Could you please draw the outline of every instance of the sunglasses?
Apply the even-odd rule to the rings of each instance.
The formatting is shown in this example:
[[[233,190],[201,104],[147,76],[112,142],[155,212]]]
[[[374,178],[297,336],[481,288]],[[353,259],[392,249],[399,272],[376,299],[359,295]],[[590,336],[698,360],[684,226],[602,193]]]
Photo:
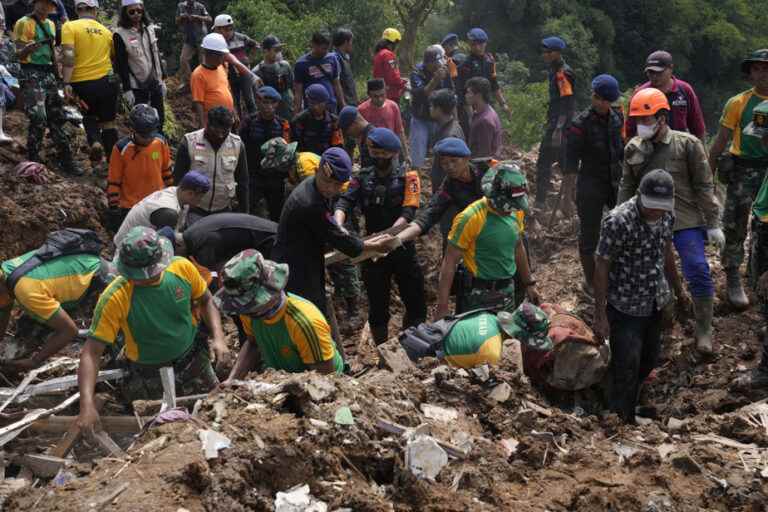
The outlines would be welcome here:
[[[143,14],[145,10],[141,9],[128,9],[127,12],[128,15],[131,16],[138,14]]]

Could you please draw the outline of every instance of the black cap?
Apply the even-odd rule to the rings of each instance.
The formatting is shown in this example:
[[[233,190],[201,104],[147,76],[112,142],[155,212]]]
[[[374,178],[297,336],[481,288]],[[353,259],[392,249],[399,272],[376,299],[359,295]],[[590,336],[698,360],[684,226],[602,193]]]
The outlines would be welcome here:
[[[273,48],[282,46],[281,42],[276,36],[272,35],[267,35],[263,40],[261,46],[263,50],[268,50]]]
[[[671,54],[665,51],[655,51],[647,57],[645,71],[650,71],[660,72],[673,65],[673,60]]]
[[[638,188],[641,199],[642,206],[646,208],[662,210],[674,212],[674,181],[670,173],[662,169],[656,169],[646,174],[642,179]]]

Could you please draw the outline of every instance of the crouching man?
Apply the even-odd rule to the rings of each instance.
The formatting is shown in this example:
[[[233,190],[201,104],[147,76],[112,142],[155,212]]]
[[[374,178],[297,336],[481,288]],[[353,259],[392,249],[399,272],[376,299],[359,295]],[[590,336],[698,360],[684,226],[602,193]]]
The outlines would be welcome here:
[[[344,364],[332,338],[330,325],[317,307],[307,300],[285,291],[289,274],[289,266],[265,259],[257,250],[249,249],[238,254],[225,265],[222,274],[223,288],[218,291],[215,297],[216,304],[225,315],[239,315],[248,337],[224,386],[233,380],[243,378],[248,372],[258,369],[262,362],[265,367],[292,372],[300,372],[313,370],[326,374],[343,372]]]
[[[190,394],[210,391],[219,384],[211,364],[208,345],[197,334],[196,310],[199,305],[202,317],[213,337],[212,348],[219,363],[225,363],[228,358],[228,350],[224,340],[220,317],[205,282],[191,262],[183,258],[173,256],[173,249],[169,241],[150,228],[137,227],[130,230],[119,247],[115,263],[120,274],[102,294],[95,309],[87,341],[82,351],[78,373],[81,405],[78,423],[82,428],[92,428],[99,420],[94,401],[94,393],[101,357],[106,347],[114,345],[119,333],[123,334],[129,374],[124,383],[124,391],[127,399],[158,398],[163,394],[158,370],[163,367],[174,367],[178,394]]]

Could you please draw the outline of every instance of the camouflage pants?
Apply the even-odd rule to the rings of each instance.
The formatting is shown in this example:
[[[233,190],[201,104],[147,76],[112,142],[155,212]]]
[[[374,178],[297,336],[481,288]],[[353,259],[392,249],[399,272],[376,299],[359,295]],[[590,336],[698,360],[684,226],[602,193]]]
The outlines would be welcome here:
[[[207,341],[199,338],[195,342],[189,353],[183,356],[173,364],[176,384],[176,396],[185,396],[210,392],[211,390],[220,383],[211,364]],[[130,402],[137,400],[154,400],[162,398],[163,390],[158,368],[150,367],[128,362],[127,367],[129,374],[122,382],[121,391],[125,399]]]
[[[507,286],[497,290],[492,290],[473,287],[463,292],[457,306],[456,313],[458,314],[476,309],[490,309],[496,311],[504,311],[513,312],[516,308],[515,289],[514,278]]]
[[[723,214],[723,228],[726,239],[726,244],[721,254],[721,261],[723,268],[739,268],[744,259],[744,243],[746,239],[749,220],[751,216],[752,204],[766,174],[766,168],[746,168],[737,166],[730,176],[730,181],[727,186],[726,199]]]
[[[58,81],[53,74],[39,70],[29,69],[23,69],[24,82],[22,86],[25,113],[29,121],[27,145],[28,159],[32,161],[40,161],[40,151],[44,138],[46,126],[48,128],[55,145],[61,163],[64,167],[71,166],[73,160],[70,140],[64,128],[65,124],[64,106],[63,99],[60,95]]]
[[[749,285],[757,292],[757,283],[761,276],[768,271],[768,224],[760,221],[754,216],[752,218],[752,236],[750,246],[750,256],[748,273]],[[768,319],[768,304],[765,300],[761,298],[760,303],[760,309],[765,319]]]
[[[347,261],[343,261],[329,266],[328,269],[334,288],[334,296],[347,299],[361,296],[360,270],[358,266]]]

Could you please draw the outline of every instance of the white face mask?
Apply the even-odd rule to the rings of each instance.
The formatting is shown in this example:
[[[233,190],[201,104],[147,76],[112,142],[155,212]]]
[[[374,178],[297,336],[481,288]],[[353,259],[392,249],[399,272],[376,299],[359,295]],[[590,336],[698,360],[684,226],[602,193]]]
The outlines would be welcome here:
[[[658,121],[652,125],[646,125],[638,124],[637,128],[637,132],[638,136],[645,140],[649,140],[653,139],[656,134],[658,127]]]

